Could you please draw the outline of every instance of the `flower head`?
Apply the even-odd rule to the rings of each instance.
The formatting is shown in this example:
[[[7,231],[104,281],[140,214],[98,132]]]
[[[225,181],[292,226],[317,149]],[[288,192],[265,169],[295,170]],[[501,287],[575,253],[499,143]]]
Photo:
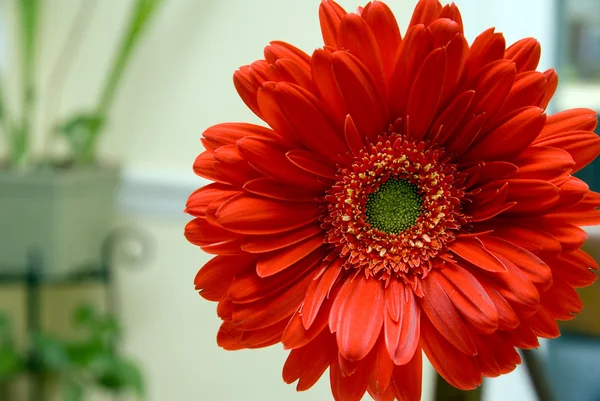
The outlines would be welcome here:
[[[545,110],[558,84],[556,71],[536,72],[540,54],[539,42],[526,38],[506,48],[503,36],[490,28],[469,44],[465,41],[460,13],[454,4],[442,6],[437,0],[419,0],[407,31],[402,38],[394,16],[384,3],[376,0],[350,14],[331,0],[323,0],[319,12],[325,46],[308,55],[288,43],[274,41],[264,50],[265,59],[240,68],[234,75],[234,84],[243,101],[268,127],[230,122],[208,128],[201,139],[206,149],[194,163],[195,173],[214,182],[190,195],[186,211],[195,217],[186,227],[187,239],[216,256],[199,271],[194,283],[204,298],[218,302],[217,313],[223,320],[216,340],[226,350],[266,347],[280,342],[291,351],[283,369],[283,380],[308,390],[328,368],[332,392],[336,401],[355,401],[367,392],[376,400],[420,400],[422,350],[436,369],[451,384],[462,389],[476,388],[485,376],[493,377],[512,371],[521,361],[516,349],[538,347],[538,337],[551,338],[560,335],[556,321],[570,319],[583,308],[574,288],[589,285],[596,279],[596,262],[580,249],[587,236],[580,226],[600,224],[600,195],[590,191],[586,184],[572,175],[600,154],[596,112],[585,109],[570,110],[547,116]]]

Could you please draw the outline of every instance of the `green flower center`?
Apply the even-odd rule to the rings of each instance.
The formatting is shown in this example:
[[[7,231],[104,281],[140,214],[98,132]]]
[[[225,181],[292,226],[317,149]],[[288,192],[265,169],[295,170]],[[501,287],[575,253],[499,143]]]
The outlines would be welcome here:
[[[366,211],[367,221],[377,229],[388,234],[397,234],[409,228],[414,225],[417,219],[421,215],[422,199],[418,191],[418,187],[406,180],[390,178],[373,193],[369,194],[366,206]]]

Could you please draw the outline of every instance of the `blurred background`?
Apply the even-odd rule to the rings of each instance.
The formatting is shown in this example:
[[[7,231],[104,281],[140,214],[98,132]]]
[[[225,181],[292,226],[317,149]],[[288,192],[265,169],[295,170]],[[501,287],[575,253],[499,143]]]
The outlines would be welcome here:
[[[0,253],[0,401],[55,401],[141,399],[150,401],[331,400],[327,379],[320,382],[309,393],[299,394],[281,381],[281,368],[287,354],[278,346],[256,351],[226,352],[217,347],[215,337],[219,324],[214,305],[201,299],[193,289],[194,274],[210,258],[183,238],[183,228],[188,219],[182,212],[188,194],[206,183],[191,172],[195,156],[202,151],[199,136],[210,125],[226,121],[259,122],[237,96],[231,80],[236,68],[262,57],[262,48],[271,40],[286,40],[309,53],[322,44],[317,15],[319,1],[255,0],[0,0]],[[558,68],[561,80],[552,110],[586,106],[600,111],[600,1],[596,0],[458,0],[469,41],[492,25],[505,34],[508,44],[529,35],[541,40],[543,51],[539,69]],[[540,351],[560,400],[600,401],[600,307],[598,287],[585,292],[586,309],[561,339],[544,343]],[[514,373],[485,383],[485,401],[536,400],[526,375],[520,367]],[[416,0],[387,0],[404,31]],[[423,400],[433,400],[433,374],[426,366]],[[595,242],[600,240],[600,232],[590,231],[589,250],[600,258]],[[581,174],[598,189],[593,165]],[[35,350],[33,362],[26,365],[24,348]],[[361,4],[353,0],[339,1],[349,11]],[[24,368],[35,371],[34,381],[23,374]]]

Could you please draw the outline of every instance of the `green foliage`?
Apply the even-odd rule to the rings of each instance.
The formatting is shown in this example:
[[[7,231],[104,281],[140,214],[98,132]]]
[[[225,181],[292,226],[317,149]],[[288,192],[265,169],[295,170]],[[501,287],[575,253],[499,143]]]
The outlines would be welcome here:
[[[132,4],[131,13],[118,47],[114,61],[109,70],[96,106],[89,112],[76,114],[58,123],[52,123],[53,130],[49,127],[42,127],[65,137],[69,148],[69,158],[77,165],[87,165],[95,163],[98,139],[105,125],[109,110],[121,81],[128,63],[145,29],[163,0],[134,0]],[[9,162],[11,166],[22,166],[27,164],[30,150],[31,126],[35,106],[37,89],[35,79],[36,45],[38,41],[38,21],[42,2],[38,0],[18,0],[20,36],[20,47],[22,79],[21,85],[22,105],[18,118],[11,119],[10,112],[6,109],[5,92],[0,85],[0,124],[6,140]]]
[[[38,373],[58,381],[63,401],[84,401],[85,390],[94,387],[116,394],[131,393],[141,398],[144,394],[144,386],[142,374],[135,363],[121,355],[115,346],[122,330],[115,319],[101,314],[89,305],[82,305],[74,311],[72,318],[74,326],[80,329],[82,336],[75,340],[66,340],[44,332],[33,333],[31,345],[34,357],[33,365]],[[7,319],[0,314],[0,385],[4,377],[6,381],[16,374],[24,371],[25,364],[12,343],[12,334],[6,328]],[[6,344],[6,355],[15,355],[17,362],[12,362],[10,374],[4,375],[3,365],[4,353],[3,344]]]
[[[0,315],[0,383],[5,382],[9,380],[22,371],[24,364],[24,362],[21,356],[14,347],[12,325],[7,316]]]
[[[84,125],[87,129],[79,131],[81,142],[77,143],[78,147],[72,149],[77,164],[90,164],[95,162],[97,139],[107,115],[125,70],[125,68],[138,42],[148,23],[160,4],[164,0],[137,0],[133,5],[129,21],[120,43],[118,52],[110,70],[98,103],[94,112],[88,115],[88,119],[91,123]]]

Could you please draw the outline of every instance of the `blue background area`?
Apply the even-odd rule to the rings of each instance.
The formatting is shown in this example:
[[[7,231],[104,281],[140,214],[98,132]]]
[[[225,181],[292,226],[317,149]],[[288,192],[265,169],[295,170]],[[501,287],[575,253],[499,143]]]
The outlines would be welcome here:
[[[600,192],[600,157],[580,171],[574,175],[585,181],[589,185],[592,190],[596,192]],[[600,127],[596,128],[596,133],[600,134]],[[600,381],[600,375],[598,379]]]

